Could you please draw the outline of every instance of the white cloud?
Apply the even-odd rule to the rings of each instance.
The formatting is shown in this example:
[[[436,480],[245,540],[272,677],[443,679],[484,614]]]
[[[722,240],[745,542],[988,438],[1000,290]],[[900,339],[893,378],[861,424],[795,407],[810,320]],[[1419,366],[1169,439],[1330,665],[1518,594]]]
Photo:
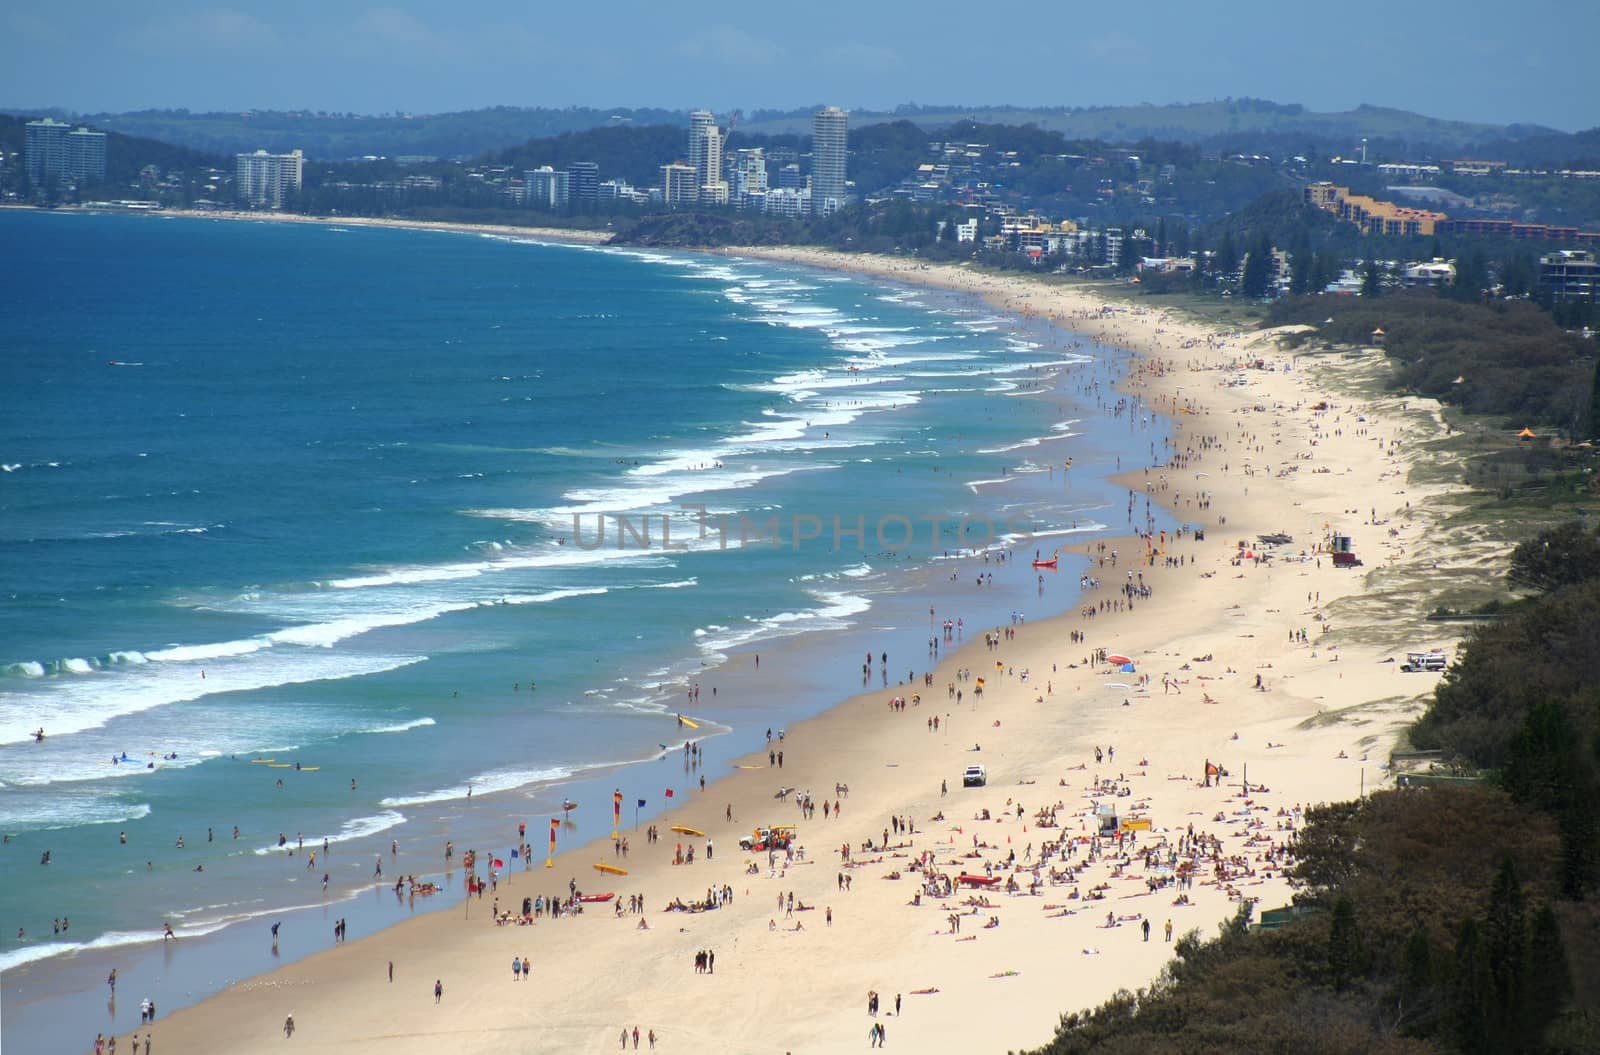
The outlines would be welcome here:
[[[248,13],[229,8],[210,8],[183,15],[169,15],[136,28],[127,39],[133,49],[154,55],[182,55],[191,57],[197,52],[217,51],[232,52],[269,48],[281,42],[278,33],[270,26]]]
[[[906,64],[897,52],[889,48],[862,42],[847,42],[833,45],[824,50],[821,57],[824,64],[831,67],[854,70],[877,74],[902,70]]]
[[[673,50],[683,58],[696,61],[707,61],[734,67],[757,67],[770,65],[782,59],[784,50],[776,44],[765,38],[755,36],[733,27],[721,26],[708,29],[678,43]]]

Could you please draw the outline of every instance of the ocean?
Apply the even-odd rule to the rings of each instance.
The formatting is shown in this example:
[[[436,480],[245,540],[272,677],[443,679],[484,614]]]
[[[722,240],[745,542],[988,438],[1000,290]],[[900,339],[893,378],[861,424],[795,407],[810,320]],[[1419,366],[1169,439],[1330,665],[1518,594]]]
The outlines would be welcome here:
[[[646,818],[779,728],[861,690],[863,652],[889,653],[884,685],[931,666],[929,641],[946,618],[971,631],[1072,608],[1085,561],[1066,556],[1046,581],[1030,558],[1129,529],[1129,492],[1104,480],[1112,466],[1147,464],[1166,434],[1111,390],[1125,354],[1037,320],[1006,316],[971,298],[731,256],[544,244],[521,238],[429,231],[15,211],[0,213],[13,268],[0,294],[0,828],[6,836],[0,918],[4,1042],[43,1051],[82,1049],[82,1016],[59,1021],[76,993],[117,966],[142,987],[87,1032],[133,1028],[140,994],[169,1009],[326,944],[320,922],[268,954],[264,918],[351,918],[358,934],[413,912],[379,896],[372,872],[438,874],[444,840],[510,853],[519,819],[535,834],[567,797],[581,804],[562,846],[608,833],[613,787]],[[1015,553],[981,586],[952,555],[984,546]],[[756,692],[737,676],[756,656],[783,692]],[[210,955],[160,956],[162,924]],[[678,750],[689,735],[702,740],[704,766],[688,771]],[[314,870],[287,849],[327,844]]]

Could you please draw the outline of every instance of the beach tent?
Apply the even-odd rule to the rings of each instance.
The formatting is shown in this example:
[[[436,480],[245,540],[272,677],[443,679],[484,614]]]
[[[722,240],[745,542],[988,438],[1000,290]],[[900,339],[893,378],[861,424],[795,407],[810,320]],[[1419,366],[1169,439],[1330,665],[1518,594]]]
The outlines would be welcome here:
[[[1529,428],[1525,427],[1517,434],[1519,439],[1523,440],[1527,440],[1536,438],[1536,434]]]
[[[1135,672],[1135,666],[1131,661],[1123,664],[1120,668],[1122,672],[1129,673]]]

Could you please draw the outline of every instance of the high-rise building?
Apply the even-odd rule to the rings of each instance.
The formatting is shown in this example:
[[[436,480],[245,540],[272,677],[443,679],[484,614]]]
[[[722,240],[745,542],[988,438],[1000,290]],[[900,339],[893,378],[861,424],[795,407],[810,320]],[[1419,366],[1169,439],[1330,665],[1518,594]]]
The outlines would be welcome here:
[[[596,162],[581,161],[571,163],[567,168],[569,201],[581,206],[593,204],[599,197],[599,166]]]
[[[688,149],[688,162],[696,171],[697,200],[705,204],[726,204],[729,196],[726,182],[722,176],[722,135],[709,111],[699,110],[691,113]]]
[[[556,171],[550,166],[543,166],[537,169],[523,172],[526,200],[531,207],[555,211],[566,209],[570,196],[570,177],[568,171]]]
[[[739,149],[735,154],[730,197],[741,209],[747,206],[752,195],[764,194],[768,188],[766,164],[763,147]]]
[[[52,176],[90,183],[104,182],[106,171],[106,134],[83,127],[73,129],[70,125],[47,118],[26,124],[25,132],[25,165],[30,178],[36,184]]]
[[[29,178],[36,184],[42,182],[47,175],[60,175],[65,171],[66,159],[66,135],[70,128],[67,124],[48,118],[27,123],[25,131],[25,161]]]
[[[661,166],[662,189],[662,202],[670,207],[695,204],[698,200],[697,172],[694,166],[681,163],[673,163]]]
[[[89,183],[104,183],[106,175],[106,133],[80,127],[67,134],[66,173],[71,178]]]
[[[271,154],[263,149],[252,153],[236,155],[236,190],[238,199],[248,205],[259,207],[281,208],[286,198],[302,188],[304,153],[298,149],[286,154]]]
[[[826,215],[843,206],[846,201],[846,178],[848,115],[837,107],[828,107],[814,114],[813,123],[811,198],[813,212],[818,215]]]

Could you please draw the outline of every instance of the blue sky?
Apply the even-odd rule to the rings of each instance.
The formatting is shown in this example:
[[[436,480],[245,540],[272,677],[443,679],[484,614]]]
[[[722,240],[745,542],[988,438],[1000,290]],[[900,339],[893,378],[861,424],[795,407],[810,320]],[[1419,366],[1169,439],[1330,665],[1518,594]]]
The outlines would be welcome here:
[[[1333,111],[1366,102],[1463,120],[1535,122],[1569,130],[1600,126],[1600,3],[1595,0],[1325,0],[1187,0],[879,1],[791,0],[698,4],[629,0],[424,3],[417,0],[278,0],[274,2],[9,0],[0,7],[0,105],[113,111],[156,107],[436,112],[492,105],[707,106],[719,111],[832,103],[855,109],[921,103],[1057,105],[1190,102],[1245,95]]]

